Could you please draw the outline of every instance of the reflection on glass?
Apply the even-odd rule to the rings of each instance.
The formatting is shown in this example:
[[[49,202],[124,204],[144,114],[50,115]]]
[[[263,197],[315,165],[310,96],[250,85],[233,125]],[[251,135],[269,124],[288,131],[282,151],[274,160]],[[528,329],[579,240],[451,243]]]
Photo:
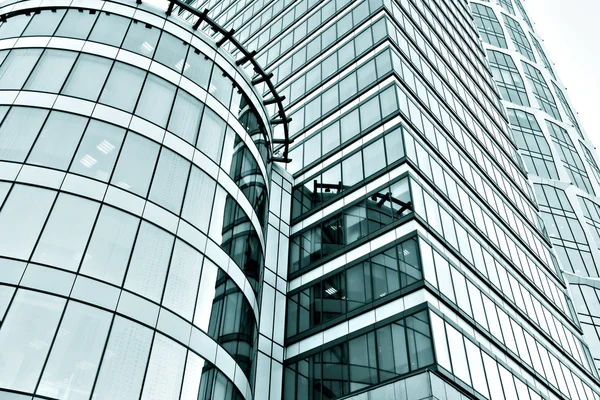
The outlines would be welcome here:
[[[329,321],[346,317],[347,313],[364,307],[379,299],[395,293],[399,290],[421,281],[423,277],[418,249],[417,240],[413,238],[387,249],[373,253],[367,260],[357,263],[351,264],[343,271],[320,280],[299,292],[289,296],[287,310],[287,336],[290,337]]]
[[[0,252],[3,256],[19,258],[28,260],[41,231],[44,223],[54,200],[56,192],[25,185],[15,185],[11,191],[4,205],[0,211]]]
[[[108,182],[114,166],[126,130],[113,125],[93,119],[89,124],[71,166],[70,171],[76,173],[100,180],[104,182]]]
[[[96,308],[72,301],[68,304],[37,390],[37,394],[62,399],[84,400],[89,398],[106,340],[112,317],[111,313]]]
[[[61,93],[68,96],[77,97],[92,101],[96,101],[105,82],[114,60],[87,54],[80,54],[80,55]]]
[[[100,102],[123,110],[132,113],[135,106],[147,71],[116,61],[100,97]]]
[[[25,90],[40,91],[45,92],[58,93],[62,86],[74,63],[78,53],[70,51],[47,49],[43,54],[40,59],[24,87]]]
[[[10,52],[0,67],[0,85],[4,90],[11,89],[20,90],[34,67],[43,50],[41,49],[15,49]]]
[[[49,116],[32,150],[27,159],[27,163],[41,165],[62,170],[67,170],[71,161],[76,148],[80,140],[88,120],[84,117],[64,112],[52,111]]]
[[[98,15],[95,10],[69,9],[66,14],[55,35],[56,36],[63,36],[72,38],[83,39],[87,38]]]
[[[13,107],[5,118],[0,127],[0,159],[10,161],[23,162],[30,150],[48,114],[48,110],[30,107]],[[0,116],[7,110],[3,107],[0,111]]]
[[[169,116],[172,106],[176,87],[169,82],[152,74],[150,74],[146,80],[139,100],[136,109],[135,114],[148,120],[164,128],[166,127]]]
[[[0,380],[0,385],[4,388],[29,392],[34,391],[43,367],[58,325],[65,303],[64,299],[27,290],[19,289],[8,313],[0,329]]]
[[[179,215],[181,208],[191,163],[189,161],[170,150],[163,148],[161,152],[148,199],[164,207],[173,213]]]
[[[58,197],[39,241],[32,259],[38,262],[73,271],[77,270],[99,208],[99,203],[88,200],[81,197],[61,193]]]
[[[143,400],[178,400],[180,392],[182,381],[186,352],[182,346],[160,334],[156,334],[154,339],[144,386],[141,398]]]
[[[134,20],[133,19],[126,36],[122,48],[142,55],[151,58],[155,50],[157,41],[160,34],[160,30],[148,24]]]
[[[107,346],[103,359],[92,399],[115,399],[119,398],[128,399],[139,398],[153,335],[152,330],[130,320],[117,316],[113,324]]]
[[[95,41],[117,47],[120,47],[130,22],[128,18],[105,12],[100,14],[92,31],[88,40]]]
[[[127,135],[116,166],[115,171],[111,179],[111,184],[122,188],[143,197],[147,196],[148,191],[160,147],[158,144],[140,135],[130,132]]]
[[[120,286],[123,279],[139,223],[139,219],[135,217],[104,204],[101,211],[85,254],[80,273]]]

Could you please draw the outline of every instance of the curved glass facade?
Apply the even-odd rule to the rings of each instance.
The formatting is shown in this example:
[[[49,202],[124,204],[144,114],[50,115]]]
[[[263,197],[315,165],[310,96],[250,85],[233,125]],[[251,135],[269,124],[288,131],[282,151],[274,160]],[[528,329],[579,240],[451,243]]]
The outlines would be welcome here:
[[[600,327],[592,316],[600,317],[600,309],[588,306],[595,303],[595,291],[598,285],[600,255],[598,251],[596,226],[600,221],[595,205],[600,201],[600,184],[594,147],[583,131],[563,91],[563,86],[557,77],[520,0],[514,0],[518,11],[509,17],[505,7],[488,2],[475,0],[470,2],[471,10],[476,17],[484,6],[490,19],[505,19],[505,28],[495,25],[497,34],[502,37],[506,36],[512,39],[512,46],[499,45],[497,40],[491,40],[487,29],[478,23],[478,28],[493,70],[497,69],[494,61],[502,58],[512,66],[510,75],[519,78],[520,86],[509,91],[506,81],[507,73],[493,73],[506,105],[515,142],[524,160],[534,185],[541,212],[562,269],[569,283],[583,331],[592,351],[596,368],[600,368],[600,334],[596,333]]]
[[[128,3],[82,2],[74,9],[68,4],[31,8],[28,2],[4,6],[0,30],[0,298],[0,396],[64,399],[253,399],[260,310],[259,303],[265,256],[271,132],[261,98],[231,60],[204,34],[195,32],[188,23],[165,15],[162,9]]]

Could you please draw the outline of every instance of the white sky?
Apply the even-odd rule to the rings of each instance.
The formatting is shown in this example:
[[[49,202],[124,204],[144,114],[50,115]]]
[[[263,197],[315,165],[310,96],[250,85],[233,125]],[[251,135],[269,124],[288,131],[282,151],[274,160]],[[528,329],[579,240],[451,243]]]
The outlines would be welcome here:
[[[598,120],[600,113],[600,0],[525,0],[525,7],[537,33],[544,41],[544,47],[557,75],[567,89],[566,94],[570,100],[574,112],[578,113],[585,132],[597,148],[600,148],[600,124]]]

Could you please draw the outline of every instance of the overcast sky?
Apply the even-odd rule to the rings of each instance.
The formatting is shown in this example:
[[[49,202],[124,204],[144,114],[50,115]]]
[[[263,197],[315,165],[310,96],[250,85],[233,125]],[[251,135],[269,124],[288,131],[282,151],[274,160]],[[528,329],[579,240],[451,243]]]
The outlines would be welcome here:
[[[524,4],[539,36],[543,39],[547,54],[550,59],[559,78],[567,89],[566,93],[571,102],[574,111],[578,113],[585,131],[596,147],[600,149],[600,0],[525,0]]]

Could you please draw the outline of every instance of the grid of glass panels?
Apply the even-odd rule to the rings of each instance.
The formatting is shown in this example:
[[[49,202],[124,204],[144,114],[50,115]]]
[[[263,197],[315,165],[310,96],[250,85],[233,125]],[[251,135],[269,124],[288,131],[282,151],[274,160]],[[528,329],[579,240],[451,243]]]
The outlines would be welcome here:
[[[501,97],[505,100],[524,106],[529,106],[530,104],[523,80],[511,56],[498,51],[488,49],[487,52],[491,71],[500,91]]]
[[[572,183],[581,189],[592,195],[594,195],[593,189],[584,165],[567,131],[558,125],[550,121],[546,121],[549,132],[559,152],[561,160]]]
[[[556,76],[554,72],[550,62],[545,53],[541,45],[534,35],[530,33],[530,37],[536,50],[544,65],[554,79],[556,79]]]
[[[529,18],[521,1],[522,0],[514,0],[514,1],[516,5],[519,10],[522,17],[525,21],[532,32],[534,31],[532,24]]]
[[[535,187],[540,206],[541,214],[545,221],[549,233],[562,266],[568,271],[579,275],[594,276],[599,276],[597,267],[591,254],[590,247],[585,232],[572,207],[564,191],[548,185],[542,185],[536,184]]]
[[[600,288],[584,284],[570,284],[570,290],[573,298],[573,302],[581,324],[582,329],[584,333],[586,341],[590,348],[592,355],[594,355],[594,360],[596,367],[600,369],[600,357],[597,356],[600,354],[600,321],[598,317],[598,311],[600,308]]]
[[[568,102],[561,89],[553,82],[551,82],[553,87],[566,115],[573,125],[579,136],[579,137],[583,139],[583,135],[580,128],[575,116]]]
[[[299,339],[298,335],[306,336],[318,329],[337,323],[351,315],[356,314],[374,306],[373,303],[382,304],[382,299],[391,300],[410,288],[414,288],[423,278],[417,239],[411,238],[385,247],[345,266],[342,271],[322,277],[308,286],[300,288],[288,294],[286,337],[295,340]]]
[[[557,170],[552,154],[550,146],[536,120],[534,115],[520,110],[508,108],[507,110],[514,138],[526,165],[530,173],[549,179],[560,179]]]
[[[503,30],[492,8],[476,3],[471,3],[470,5],[473,17],[480,33],[484,41],[494,46],[502,48],[507,48],[506,41]]]
[[[538,69],[523,61],[521,62],[526,76],[533,89],[533,93],[539,104],[543,110],[557,120],[562,121],[561,117],[552,94],[542,74]]]
[[[533,51],[525,34],[519,23],[512,18],[508,16],[504,15],[505,25],[512,40],[518,52],[525,56],[529,61],[536,62]]]
[[[171,69],[167,74],[187,77],[191,93],[144,69],[95,54],[43,47],[7,49],[0,52],[0,89],[30,91],[30,99],[39,102],[42,92],[60,94],[74,107],[86,100],[113,107],[116,117],[130,113],[174,134],[153,135],[152,127],[141,134],[96,118],[26,105],[0,107],[0,158],[7,165],[27,164],[22,168],[60,181],[43,182],[43,187],[0,181],[0,281],[14,286],[1,285],[0,359],[11,361],[0,366],[1,387],[59,399],[99,397],[158,399],[195,398],[237,400],[250,395],[237,390],[253,383],[258,335],[256,298],[262,277],[263,252],[261,224],[265,224],[267,199],[266,182],[267,137],[264,121],[245,93],[234,89],[230,64],[223,69],[182,39],[150,24],[111,13],[82,9],[55,9],[19,14],[0,23],[0,38],[27,36],[57,36],[96,42],[138,54],[120,53],[141,64],[155,62]],[[98,200],[97,188],[120,196],[109,205]],[[206,92],[220,103],[218,112],[207,105]],[[247,132],[237,133],[227,122],[235,118]],[[193,164],[194,147],[201,161]]]
[[[434,363],[433,350],[429,320],[427,311],[421,311],[376,328],[371,327],[365,332],[345,336],[343,341],[334,345],[326,345],[308,355],[301,355],[285,363],[283,400],[321,400],[337,398],[427,367]]]

